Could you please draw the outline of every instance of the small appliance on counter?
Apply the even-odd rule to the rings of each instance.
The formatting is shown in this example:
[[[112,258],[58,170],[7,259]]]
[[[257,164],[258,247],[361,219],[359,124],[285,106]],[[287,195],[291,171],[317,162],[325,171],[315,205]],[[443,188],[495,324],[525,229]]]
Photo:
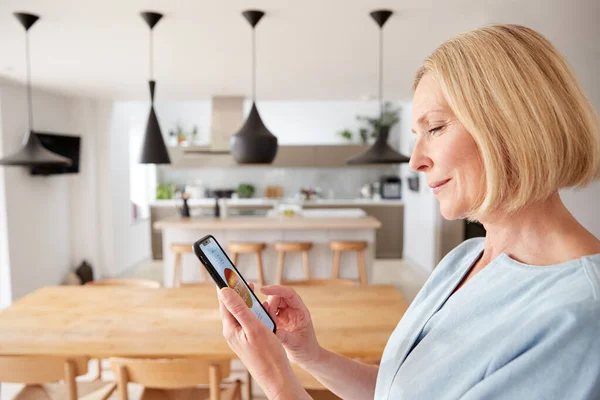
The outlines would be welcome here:
[[[400,177],[396,176],[383,176],[380,181],[381,185],[381,197],[384,199],[400,199],[402,196],[402,190],[401,181]]]
[[[229,189],[224,188],[220,189],[208,189],[206,193],[207,193],[207,197],[214,198],[231,198],[234,192],[235,193],[236,193],[236,189]]]
[[[187,184],[185,187],[185,192],[189,194],[190,198],[197,199],[206,197],[206,191],[204,186],[202,180],[197,180],[192,183]]]

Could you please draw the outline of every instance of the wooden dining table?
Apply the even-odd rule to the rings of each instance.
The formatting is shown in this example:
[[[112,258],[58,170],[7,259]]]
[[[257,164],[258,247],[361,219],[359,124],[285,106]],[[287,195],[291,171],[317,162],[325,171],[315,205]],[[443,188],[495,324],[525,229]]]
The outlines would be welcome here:
[[[223,337],[215,287],[207,285],[194,287],[152,289],[148,288],[97,286],[67,286],[45,287],[28,294],[0,312],[0,355],[41,355],[86,356],[93,358],[104,358],[120,356],[158,358],[167,357],[197,357],[213,359],[236,359]],[[326,349],[351,357],[379,358],[390,335],[407,308],[408,303],[394,286],[382,285],[357,286],[295,287],[310,311],[319,343]],[[257,293],[261,301],[265,297]]]

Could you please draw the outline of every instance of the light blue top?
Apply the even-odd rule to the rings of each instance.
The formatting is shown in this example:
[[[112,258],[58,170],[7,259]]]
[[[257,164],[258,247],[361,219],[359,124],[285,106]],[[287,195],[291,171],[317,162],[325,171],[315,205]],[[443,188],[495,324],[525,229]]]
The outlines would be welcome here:
[[[375,399],[412,399],[425,400],[456,399],[545,399],[600,399],[600,253],[552,266],[532,266],[517,262],[503,252],[450,297],[454,290],[484,250],[484,238],[467,240],[448,254],[433,272],[403,317],[387,343],[381,362],[375,393]]]

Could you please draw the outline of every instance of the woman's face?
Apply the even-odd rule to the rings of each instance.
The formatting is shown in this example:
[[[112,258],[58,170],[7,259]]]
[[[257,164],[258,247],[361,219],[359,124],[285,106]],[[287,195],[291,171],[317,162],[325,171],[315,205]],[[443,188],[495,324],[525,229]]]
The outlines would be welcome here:
[[[444,97],[440,87],[431,74],[425,74],[416,88],[413,101],[412,128],[417,137],[416,143],[410,161],[410,166],[413,170],[424,172],[429,185],[440,202],[440,212],[448,220],[465,218],[485,189],[482,184],[483,166],[476,143],[470,134],[458,120],[451,110]]]

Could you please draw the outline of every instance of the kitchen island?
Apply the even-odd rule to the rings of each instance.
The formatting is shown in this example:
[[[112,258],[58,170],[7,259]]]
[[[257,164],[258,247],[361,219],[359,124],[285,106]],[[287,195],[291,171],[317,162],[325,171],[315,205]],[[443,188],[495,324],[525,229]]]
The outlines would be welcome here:
[[[172,286],[174,264],[174,256],[170,249],[172,243],[192,243],[205,235],[212,234],[226,250],[228,242],[263,242],[268,245],[263,254],[265,284],[274,284],[276,279],[277,254],[273,248],[273,243],[277,241],[304,241],[314,243],[309,255],[311,278],[331,278],[332,254],[329,248],[329,241],[334,240],[367,241],[369,245],[365,252],[365,263],[367,271],[367,279],[371,282],[375,243],[375,230],[381,227],[381,222],[372,216],[354,217],[272,217],[260,216],[244,217],[240,216],[225,218],[203,217],[182,218],[178,217],[165,218],[154,223],[154,229],[161,230],[163,237],[163,284],[168,287]],[[190,254],[183,258],[182,282],[199,281],[201,264],[194,255]],[[285,258],[284,280],[303,279],[301,256],[297,254],[289,254]],[[349,253],[342,256],[340,274],[341,278],[358,279],[358,272],[356,254]],[[255,257],[247,255],[240,255],[237,267],[248,280],[255,281],[258,277]]]

